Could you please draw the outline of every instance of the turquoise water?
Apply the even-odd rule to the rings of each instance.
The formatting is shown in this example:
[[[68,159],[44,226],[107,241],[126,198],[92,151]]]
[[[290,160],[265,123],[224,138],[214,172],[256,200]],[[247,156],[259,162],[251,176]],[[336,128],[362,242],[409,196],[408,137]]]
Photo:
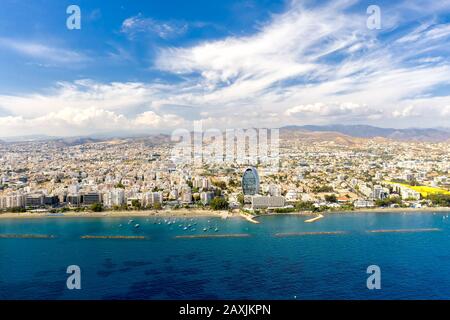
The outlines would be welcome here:
[[[206,218],[180,219],[173,225],[167,225],[163,220],[140,218],[129,224],[126,218],[91,219],[87,218],[52,218],[29,220],[0,220],[0,235],[33,234],[54,235],[52,239],[38,239],[0,238],[0,299],[309,299],[450,299],[450,219],[444,218],[450,213],[378,214],[358,214],[332,215],[311,224],[304,223],[305,218],[296,216],[270,216],[260,218],[261,224],[253,224],[241,219],[226,220]],[[67,290],[66,285],[66,268],[70,265],[80,265],[82,290]],[[381,269],[381,290],[367,290],[366,285],[367,275],[366,270],[369,265],[378,265]],[[146,236],[146,240],[100,239],[80,239],[84,235],[109,235]],[[240,238],[175,238],[187,235],[220,235],[224,234],[247,234]],[[424,229],[438,228],[434,231],[368,233],[367,230],[394,229]],[[344,231],[344,234],[315,234],[284,237],[277,233]],[[188,224],[192,225],[187,231],[182,228]],[[141,228],[134,228],[134,223],[139,223]],[[206,233],[202,230],[206,227],[212,227]]]

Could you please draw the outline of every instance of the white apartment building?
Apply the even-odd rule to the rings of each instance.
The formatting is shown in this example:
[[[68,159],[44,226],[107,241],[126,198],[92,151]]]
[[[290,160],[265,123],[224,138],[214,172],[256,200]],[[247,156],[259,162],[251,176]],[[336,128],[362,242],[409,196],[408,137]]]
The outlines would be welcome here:
[[[200,199],[203,204],[206,205],[210,203],[214,197],[214,192],[202,192],[200,195]]]
[[[163,196],[162,192],[148,192],[144,194],[142,198],[142,205],[145,207],[153,206],[155,204],[162,204],[163,202]]]
[[[7,209],[11,208],[24,207],[25,205],[25,195],[19,194],[11,194],[13,195],[0,196],[0,209]]]
[[[116,188],[104,194],[103,199],[103,203],[105,207],[122,206],[125,202],[125,191],[120,188]]]

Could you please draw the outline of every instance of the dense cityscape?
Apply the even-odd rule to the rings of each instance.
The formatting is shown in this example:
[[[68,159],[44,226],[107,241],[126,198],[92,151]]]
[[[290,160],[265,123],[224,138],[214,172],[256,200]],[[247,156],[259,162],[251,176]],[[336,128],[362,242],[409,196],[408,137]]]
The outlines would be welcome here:
[[[383,138],[362,139],[335,134],[307,134],[292,132],[285,132],[281,135],[278,167],[261,163],[253,166],[233,162],[190,164],[177,164],[171,160],[172,142],[165,136],[120,139],[79,141],[70,143],[59,140],[35,141],[0,144],[0,210],[19,213],[28,211],[49,213],[107,211],[146,210],[170,211],[182,208],[187,209],[228,210],[232,212],[246,212],[251,214],[307,212],[345,211],[380,207],[405,208],[445,207],[450,205],[450,144],[446,142],[397,141]]]

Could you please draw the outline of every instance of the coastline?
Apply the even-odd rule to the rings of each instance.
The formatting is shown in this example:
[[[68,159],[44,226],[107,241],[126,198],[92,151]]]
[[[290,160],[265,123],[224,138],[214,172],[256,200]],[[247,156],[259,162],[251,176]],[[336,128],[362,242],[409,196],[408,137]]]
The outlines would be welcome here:
[[[38,212],[10,213],[11,212],[0,213],[0,219],[29,219],[52,218],[170,218],[199,218],[204,217],[228,219],[229,218],[240,218],[249,220],[240,213],[234,213],[227,211],[199,210],[195,209],[192,210],[181,209],[177,210],[143,211],[114,211],[92,212],[66,212],[62,214],[54,214]],[[332,211],[316,213],[304,211],[288,213],[271,213],[252,217],[252,219],[257,219],[266,216],[280,216],[284,215],[303,216],[309,217],[323,215],[326,219],[326,215],[335,214],[364,213],[378,213],[376,214],[391,213],[405,214],[412,213],[423,213],[425,214],[437,212],[450,212],[450,208],[446,207],[427,207],[423,208],[372,208],[352,210]],[[257,221],[251,222],[258,223]]]
[[[85,212],[67,212],[60,214],[52,214],[48,212],[42,213],[33,212],[15,213],[6,212],[0,214],[0,219],[28,219],[51,218],[189,218],[212,217],[225,219],[233,217],[233,214],[227,211],[199,210],[185,210],[182,209],[178,210],[143,211],[114,211],[92,212],[89,211]]]

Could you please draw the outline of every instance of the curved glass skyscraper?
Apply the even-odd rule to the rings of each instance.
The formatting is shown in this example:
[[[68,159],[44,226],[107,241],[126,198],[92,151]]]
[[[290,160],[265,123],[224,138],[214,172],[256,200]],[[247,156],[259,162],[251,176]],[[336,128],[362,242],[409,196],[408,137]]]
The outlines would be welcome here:
[[[254,195],[258,194],[259,190],[259,176],[256,169],[252,167],[245,169],[243,176],[242,177],[242,187],[244,195]]]

